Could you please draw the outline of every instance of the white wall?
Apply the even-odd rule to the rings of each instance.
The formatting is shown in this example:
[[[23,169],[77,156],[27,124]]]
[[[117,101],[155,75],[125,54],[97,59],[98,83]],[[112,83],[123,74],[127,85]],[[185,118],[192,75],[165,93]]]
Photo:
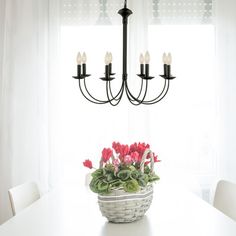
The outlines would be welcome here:
[[[219,177],[222,178],[227,179],[231,181],[236,182],[236,0],[218,0],[217,3],[216,15],[217,53],[218,61],[219,89],[219,99],[220,108],[219,106],[220,120],[220,140],[219,144],[220,148],[219,169]]]

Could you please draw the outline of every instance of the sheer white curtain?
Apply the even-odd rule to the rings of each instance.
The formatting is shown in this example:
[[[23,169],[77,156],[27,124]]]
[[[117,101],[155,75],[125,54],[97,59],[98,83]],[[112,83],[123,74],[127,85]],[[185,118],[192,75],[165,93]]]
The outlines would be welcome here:
[[[54,54],[52,45],[56,44],[56,36],[51,43],[52,35],[56,35],[54,19],[56,15],[49,19],[51,13],[49,9],[56,9],[53,1],[40,0],[36,1],[26,0],[20,1],[6,0],[8,1],[1,0],[0,12],[0,22],[1,26],[0,31],[0,116],[0,222],[4,221],[11,215],[7,191],[10,187],[29,181],[36,181],[43,192],[47,191],[51,182],[50,178],[51,174],[50,167],[53,161],[49,153],[53,151],[53,144],[50,140],[48,125],[52,104],[53,91],[48,92],[52,82],[48,79],[53,77],[54,71],[55,56],[52,64],[51,61],[51,54]]]
[[[235,65],[236,61],[236,26],[236,3],[234,0],[230,0],[222,1],[218,0],[216,6],[217,10],[216,13],[216,17],[217,55],[217,59],[219,87],[219,95],[220,107],[219,111],[220,131],[220,160],[219,177],[236,183],[236,174],[235,170],[236,164],[236,157],[235,159],[236,147],[235,143],[236,137],[236,127],[235,123],[236,117],[236,108],[235,104],[236,98],[235,92],[236,86],[236,69]]]

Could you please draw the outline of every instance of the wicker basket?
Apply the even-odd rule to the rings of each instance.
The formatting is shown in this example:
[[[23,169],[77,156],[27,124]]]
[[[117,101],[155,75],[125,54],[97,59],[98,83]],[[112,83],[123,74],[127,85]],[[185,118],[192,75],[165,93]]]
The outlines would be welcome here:
[[[125,192],[122,188],[113,190],[110,194],[98,195],[98,202],[102,215],[106,217],[110,222],[119,223],[127,223],[135,221],[141,219],[149,208],[151,204],[153,196],[153,187],[151,184],[142,189],[138,192],[134,193],[129,193]],[[150,160],[151,162],[151,171],[153,171],[154,164],[153,155],[150,150],[146,150],[142,158],[140,166],[140,170],[144,173],[144,164],[147,156],[150,152],[151,156]]]

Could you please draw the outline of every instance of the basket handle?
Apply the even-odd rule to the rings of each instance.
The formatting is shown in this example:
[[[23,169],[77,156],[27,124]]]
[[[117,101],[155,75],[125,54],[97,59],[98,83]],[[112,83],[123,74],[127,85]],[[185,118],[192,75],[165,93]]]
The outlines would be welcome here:
[[[153,153],[150,149],[146,149],[143,155],[140,165],[140,170],[143,174],[144,172],[144,170],[145,162],[147,158],[148,154],[150,154],[150,169],[152,174],[154,171],[154,157]]]

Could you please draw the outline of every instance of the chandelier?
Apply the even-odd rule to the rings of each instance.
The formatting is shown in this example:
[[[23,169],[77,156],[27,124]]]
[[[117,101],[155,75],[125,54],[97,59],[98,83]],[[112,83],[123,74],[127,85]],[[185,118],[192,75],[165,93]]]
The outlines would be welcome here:
[[[123,22],[123,60],[122,77],[122,81],[121,86],[117,94],[113,95],[111,83],[115,75],[112,71],[112,54],[109,52],[106,53],[105,58],[105,72],[104,77],[100,78],[105,84],[106,94],[106,99],[102,100],[95,98],[87,88],[86,78],[92,75],[87,74],[86,67],[87,57],[85,53],[78,53],[77,58],[77,76],[73,76],[73,78],[78,80],[80,90],[83,96],[90,102],[97,104],[105,104],[109,103],[113,106],[117,106],[120,102],[124,93],[126,94],[128,99],[130,103],[137,106],[142,104],[147,105],[151,105],[159,102],[165,97],[169,90],[170,80],[173,80],[175,77],[171,75],[171,69],[172,57],[170,53],[164,53],[163,56],[164,71],[163,75],[160,75],[164,80],[163,88],[159,94],[154,98],[149,100],[146,99],[148,90],[148,86],[151,80],[156,79],[152,76],[150,76],[150,55],[148,51],[144,54],[145,55],[141,54],[139,59],[140,63],[140,73],[136,76],[139,76],[141,80],[141,85],[140,90],[137,97],[132,94],[128,85],[127,62],[127,35],[128,17],[132,14],[131,10],[127,8],[127,0],[124,1],[124,7],[117,13],[122,16]]]

